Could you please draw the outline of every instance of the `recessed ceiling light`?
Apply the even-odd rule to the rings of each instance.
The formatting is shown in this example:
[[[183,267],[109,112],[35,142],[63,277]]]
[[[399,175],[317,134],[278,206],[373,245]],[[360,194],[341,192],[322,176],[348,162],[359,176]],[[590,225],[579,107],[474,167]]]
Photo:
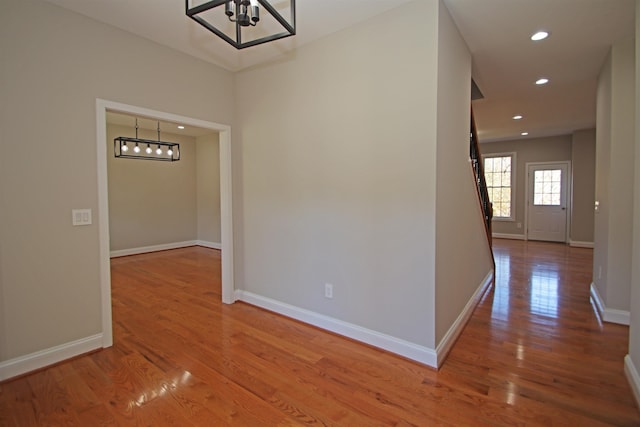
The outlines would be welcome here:
[[[515,120],[519,120],[523,118],[523,116],[521,115],[516,115],[512,117]]]
[[[185,127],[181,125],[176,126],[179,128],[177,129],[184,129]]]
[[[545,78],[540,78],[535,82],[537,86],[538,85],[543,85],[548,83],[549,81],[549,79]]]
[[[521,132],[521,136],[526,136],[530,134],[527,132]]]
[[[549,33],[545,31],[539,31],[537,32],[531,36],[531,40],[534,41],[538,41],[546,39],[549,35]]]

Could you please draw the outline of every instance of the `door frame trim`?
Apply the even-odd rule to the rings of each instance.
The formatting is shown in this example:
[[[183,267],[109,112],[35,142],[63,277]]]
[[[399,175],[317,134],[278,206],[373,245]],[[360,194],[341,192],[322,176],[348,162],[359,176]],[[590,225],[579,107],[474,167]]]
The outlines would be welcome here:
[[[96,98],[97,179],[98,183],[98,212],[99,256],[102,318],[102,348],[113,346],[113,332],[111,302],[110,248],[109,223],[106,118],[107,111],[119,112],[179,123],[217,131],[219,135],[221,231],[222,303],[230,304],[236,301],[234,279],[232,208],[231,129],[229,125],[221,124],[169,113]]]
[[[529,205],[530,183],[530,168],[537,166],[546,166],[559,164],[566,165],[567,169],[566,190],[566,204],[567,206],[565,238],[564,243],[568,243],[570,240],[571,218],[572,212],[572,176],[571,161],[568,160],[564,161],[529,162],[525,162],[525,187],[524,210],[524,240],[527,242],[529,233],[528,226]]]

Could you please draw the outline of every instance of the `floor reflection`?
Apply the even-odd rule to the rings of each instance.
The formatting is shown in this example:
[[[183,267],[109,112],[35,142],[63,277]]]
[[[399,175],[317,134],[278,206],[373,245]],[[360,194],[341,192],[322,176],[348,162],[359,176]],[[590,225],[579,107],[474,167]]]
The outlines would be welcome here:
[[[532,271],[530,278],[531,285],[530,304],[531,312],[535,314],[556,318],[558,317],[558,294],[559,274],[558,270],[552,270],[545,268],[546,269]]]
[[[507,320],[509,315],[509,308],[510,292],[509,285],[511,274],[510,275],[511,262],[509,253],[496,250],[494,254],[495,264],[496,264],[494,298],[492,308],[492,318],[502,320]]]

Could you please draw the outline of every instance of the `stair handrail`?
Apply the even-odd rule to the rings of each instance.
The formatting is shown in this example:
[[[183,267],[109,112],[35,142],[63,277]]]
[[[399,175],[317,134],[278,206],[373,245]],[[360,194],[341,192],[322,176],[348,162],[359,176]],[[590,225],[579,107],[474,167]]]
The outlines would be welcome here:
[[[492,223],[493,213],[492,204],[489,197],[479,145],[477,134],[477,130],[473,112],[471,108],[470,131],[470,155],[471,163],[474,174],[480,205],[483,215],[484,224],[488,243],[491,250],[492,247]]]

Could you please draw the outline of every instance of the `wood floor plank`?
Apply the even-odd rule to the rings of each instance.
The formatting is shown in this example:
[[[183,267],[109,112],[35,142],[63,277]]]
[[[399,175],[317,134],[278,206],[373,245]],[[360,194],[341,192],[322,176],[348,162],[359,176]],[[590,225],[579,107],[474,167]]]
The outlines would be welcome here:
[[[112,294],[114,346],[4,383],[0,384],[0,427],[56,425],[85,426],[287,426],[315,425],[336,426],[514,426],[640,426],[640,415],[624,375],[623,359],[628,345],[628,327],[600,322],[590,299],[592,250],[550,243],[497,240],[493,243],[497,269],[494,287],[485,293],[440,371],[383,351],[243,303],[224,305],[220,302],[220,251],[196,247],[112,259]]]

